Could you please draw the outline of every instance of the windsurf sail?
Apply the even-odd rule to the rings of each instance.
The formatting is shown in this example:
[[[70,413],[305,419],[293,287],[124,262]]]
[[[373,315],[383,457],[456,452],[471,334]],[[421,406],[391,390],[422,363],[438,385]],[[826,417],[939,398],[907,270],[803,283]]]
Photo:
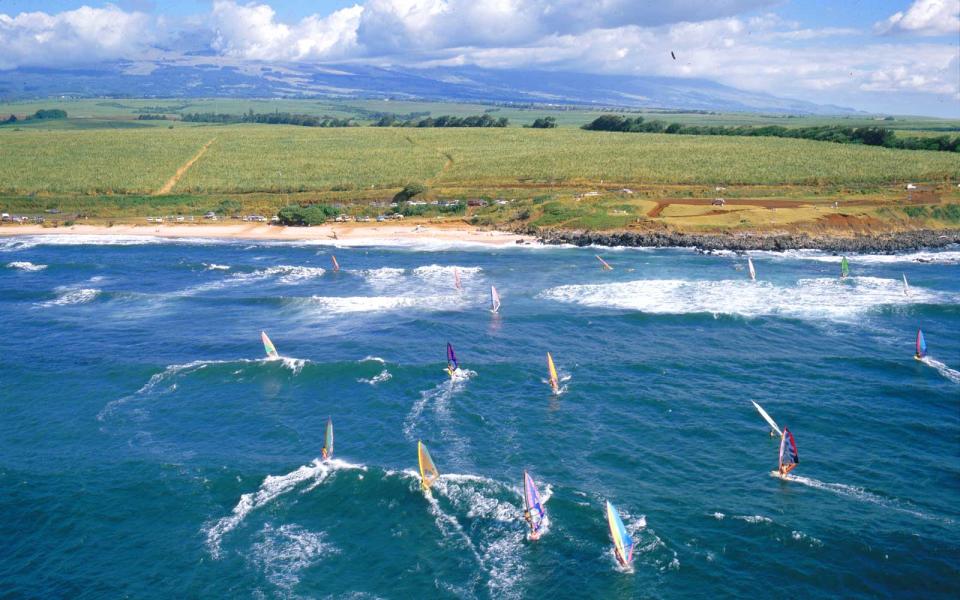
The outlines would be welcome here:
[[[454,268],[455,288],[459,290],[462,290],[462,284],[458,268]]]
[[[420,441],[418,441],[418,459],[420,474],[422,479],[421,486],[423,490],[428,490],[431,486],[440,476],[438,471],[431,458],[426,446]]]
[[[331,255],[332,264],[333,270],[334,272],[338,272],[340,269],[340,267],[336,258],[334,255]]]
[[[751,400],[752,403],[761,416],[777,434],[782,436],[782,432],[776,423],[764,409],[756,402]]]
[[[548,369],[549,383],[555,394],[559,391],[559,379],[551,354],[547,351],[547,361]]]
[[[905,295],[909,295],[909,287],[907,279],[905,274],[902,274],[904,286],[904,293]]]
[[[499,311],[501,304],[500,298],[498,293],[495,287],[491,285],[491,312],[496,313]]]
[[[325,434],[325,439],[322,452],[324,460],[332,458],[334,447],[334,434],[332,420],[333,419],[328,417]]]
[[[526,515],[529,515],[529,522],[531,529],[531,537],[535,539],[539,537],[541,527],[545,518],[545,512],[542,505],[541,498],[532,478],[527,471],[524,471],[524,494]]]
[[[779,453],[779,472],[781,476],[786,475],[799,464],[799,459],[796,445],[793,434],[785,427],[781,435],[781,441]]]
[[[618,561],[625,566],[631,562],[634,543],[627,531],[615,507],[607,500],[606,505],[607,518]]]
[[[918,329],[916,340],[916,358],[924,358],[927,353],[927,348],[923,334],[921,329]]]
[[[843,257],[841,263],[841,278],[845,278],[849,276],[849,264],[846,257]]]
[[[756,274],[753,262],[752,263],[752,258],[748,256],[748,267],[749,273],[751,280],[756,280]]]
[[[594,255],[601,264],[603,270],[612,270],[613,268],[605,261],[598,255]]]
[[[274,359],[279,357],[279,356],[272,342],[265,332],[261,331],[261,337],[265,352],[268,358]]]
[[[451,373],[459,368],[458,361],[453,348],[451,344],[448,341],[447,347],[447,351],[448,369]]]

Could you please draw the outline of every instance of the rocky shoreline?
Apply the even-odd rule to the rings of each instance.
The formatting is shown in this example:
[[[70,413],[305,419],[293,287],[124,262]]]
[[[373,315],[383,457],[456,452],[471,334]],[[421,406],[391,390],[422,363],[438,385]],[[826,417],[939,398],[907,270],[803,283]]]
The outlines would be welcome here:
[[[694,247],[705,251],[721,250],[740,251],[759,250],[776,251],[810,249],[832,252],[869,253],[891,253],[913,250],[943,248],[952,244],[960,244],[960,230],[914,230],[870,235],[842,236],[799,234],[761,234],[757,233],[697,234],[677,232],[612,232],[560,231],[540,232],[539,241],[545,244],[560,244],[641,247]]]

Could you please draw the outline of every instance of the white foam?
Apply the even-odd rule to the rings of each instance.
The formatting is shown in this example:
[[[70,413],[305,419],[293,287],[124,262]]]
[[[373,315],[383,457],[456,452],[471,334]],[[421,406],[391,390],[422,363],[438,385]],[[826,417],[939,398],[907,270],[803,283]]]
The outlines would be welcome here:
[[[458,375],[446,381],[439,383],[432,389],[421,391],[419,399],[414,402],[404,422],[403,430],[406,438],[410,441],[415,441],[414,433],[418,420],[426,406],[433,400],[435,411],[442,414],[447,414],[449,400],[455,394],[463,390],[467,381],[477,374],[476,372],[465,369],[458,369]],[[463,439],[455,436],[451,436],[462,446]]]
[[[278,283],[286,285],[295,285],[303,281],[319,277],[325,273],[325,269],[318,267],[310,267],[290,265],[279,265],[248,272],[237,272],[224,279],[201,284],[184,289],[175,295],[187,296],[203,292],[250,284],[276,277]]]
[[[418,267],[413,270],[413,274],[424,282],[441,289],[453,288],[455,283],[455,271],[460,275],[461,284],[465,287],[476,280],[482,271],[482,267],[472,266],[442,265],[431,265]]]
[[[793,530],[791,534],[792,539],[796,541],[808,541],[811,547],[821,547],[823,544],[821,540],[817,538],[810,536],[805,533],[801,531]]]
[[[360,363],[367,362],[377,362],[385,366],[386,362],[383,358],[375,356],[369,355],[359,360]]]
[[[906,507],[899,500],[883,497],[868,491],[860,487],[839,483],[831,483],[792,474],[788,474],[784,477],[788,481],[797,483],[817,489],[828,491],[839,495],[853,498],[909,514],[925,520],[935,520],[950,524],[954,521],[950,518],[931,515],[914,509]]]
[[[237,527],[251,512],[268,504],[278,497],[291,491],[305,481],[313,480],[318,484],[327,479],[330,474],[338,470],[366,470],[366,466],[353,464],[337,459],[324,461],[316,459],[309,465],[304,465],[289,473],[278,476],[267,475],[257,491],[241,495],[240,499],[233,509],[231,514],[220,519],[206,530],[206,542],[213,558],[220,558],[220,547],[223,536]],[[315,485],[306,491],[314,489]]]
[[[403,268],[382,267],[382,268],[362,270],[358,272],[369,284],[375,287],[383,287],[396,284],[401,282],[406,272]]]
[[[960,383],[960,371],[952,369],[942,362],[935,359],[929,356],[927,356],[920,360],[925,364],[934,368],[943,376],[953,383]]]
[[[14,261],[7,264],[7,267],[20,270],[29,272],[33,272],[40,271],[47,268],[47,265],[41,264],[35,264],[31,262],[27,261]]]
[[[363,383],[375,386],[391,379],[392,375],[387,369],[383,369],[380,373],[372,378],[368,379],[364,378],[359,378],[356,380],[360,383]]]
[[[842,282],[833,278],[801,279],[791,286],[783,286],[764,281],[754,282],[742,280],[699,281],[677,280],[640,280],[617,283],[558,286],[540,293],[541,298],[593,307],[632,310],[656,314],[681,314],[700,313],[729,314],[750,317],[779,315],[798,318],[848,320],[871,310],[890,305],[957,303],[960,299],[959,295],[914,288],[910,296],[903,295],[902,280],[858,276]]]
[[[772,523],[772,519],[761,515],[740,515],[732,517],[735,519],[740,520],[748,523],[755,524],[762,523],[767,524]]]
[[[38,306],[43,307],[63,306],[89,303],[95,299],[102,293],[100,289],[92,288],[57,288],[58,294],[57,298],[39,304]]]
[[[279,587],[289,590],[298,584],[300,572],[324,556],[340,553],[338,548],[325,541],[327,535],[322,532],[313,532],[295,524],[283,524],[278,529],[266,523],[260,534],[262,540],[253,546],[252,561],[261,569],[268,580]]]
[[[854,271],[856,264],[888,264],[918,262],[925,263],[952,264],[960,263],[960,251],[949,250],[929,251],[907,252],[899,254],[846,254],[851,270]],[[827,263],[835,263],[839,274],[841,257],[845,255],[827,253],[816,250],[788,250],[783,252],[767,251],[752,251],[747,253],[753,256],[760,256],[777,260],[803,260]]]
[[[229,270],[231,267],[228,265],[222,265],[214,263],[204,263],[206,270]]]
[[[69,233],[71,234],[50,234],[32,235],[6,239],[0,242],[0,251],[6,251],[32,248],[40,245],[51,246],[123,246],[165,244],[177,244],[208,245],[230,243],[229,240],[221,240],[208,238],[186,237],[166,237],[149,235],[95,234],[82,235]]]
[[[724,519],[726,515],[724,513],[720,512],[715,512],[710,516],[712,516],[717,520],[722,520]]]

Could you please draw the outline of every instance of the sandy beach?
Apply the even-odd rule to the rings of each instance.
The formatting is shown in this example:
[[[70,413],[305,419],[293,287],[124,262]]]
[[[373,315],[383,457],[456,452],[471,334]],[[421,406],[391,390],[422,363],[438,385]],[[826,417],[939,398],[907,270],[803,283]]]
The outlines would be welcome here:
[[[351,224],[333,224],[309,227],[288,227],[256,223],[226,224],[173,224],[151,225],[117,224],[112,226],[79,224],[68,227],[45,227],[38,225],[0,225],[0,236],[45,235],[75,235],[144,236],[178,238],[211,238],[265,240],[313,240],[341,244],[403,244],[421,242],[474,243],[498,246],[522,243],[536,243],[535,238],[507,232],[482,230],[463,224],[448,225],[384,224],[359,225]]]

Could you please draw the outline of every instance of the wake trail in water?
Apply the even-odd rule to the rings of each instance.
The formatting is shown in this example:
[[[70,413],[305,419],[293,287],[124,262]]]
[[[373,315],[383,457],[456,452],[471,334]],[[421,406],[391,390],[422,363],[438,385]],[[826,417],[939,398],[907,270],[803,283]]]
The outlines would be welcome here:
[[[444,412],[448,410],[449,400],[457,393],[463,390],[467,381],[477,373],[463,368],[462,376],[439,383],[433,389],[420,391],[420,398],[414,402],[404,421],[403,431],[407,440],[412,442],[417,440],[414,433],[423,410],[433,400],[435,409]]]
[[[852,498],[908,514],[924,520],[941,522],[952,525],[953,520],[946,517],[932,515],[910,508],[903,506],[903,501],[891,498],[887,498],[868,491],[863,488],[846,484],[824,482],[810,478],[791,474],[786,476],[786,480],[808,486],[812,488],[828,491],[838,495]],[[780,476],[772,474],[772,476]]]
[[[929,356],[927,356],[921,359],[921,362],[937,370],[940,374],[951,382],[960,384],[960,371],[952,369],[945,364]]]
[[[216,559],[220,559],[222,538],[241,524],[250,513],[270,503],[277,498],[295,489],[304,482],[311,480],[315,483],[307,488],[304,493],[311,491],[335,472],[341,470],[367,470],[365,465],[348,463],[339,459],[326,460],[316,459],[309,465],[304,465],[289,473],[277,476],[268,475],[256,492],[243,494],[229,515],[222,518],[205,530],[206,542],[211,555]]]

